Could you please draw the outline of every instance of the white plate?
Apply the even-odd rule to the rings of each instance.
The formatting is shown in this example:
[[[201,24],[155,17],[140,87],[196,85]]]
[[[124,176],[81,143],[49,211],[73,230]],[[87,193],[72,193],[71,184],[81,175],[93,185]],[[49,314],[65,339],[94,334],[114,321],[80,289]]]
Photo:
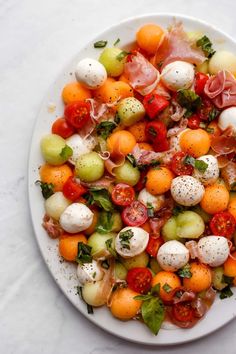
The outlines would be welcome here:
[[[79,59],[86,57],[98,58],[99,54],[102,49],[94,49],[93,43],[99,40],[108,40],[109,46],[113,44],[117,38],[121,39],[119,45],[123,47],[130,44],[134,40],[137,29],[144,24],[149,23],[157,23],[165,28],[172,22],[174,17],[183,22],[184,28],[188,31],[200,31],[208,36],[213,42],[216,49],[227,49],[236,53],[236,44],[232,38],[213,27],[203,22],[193,18],[172,14],[153,14],[132,18],[124,21],[106,30],[91,41],[87,46],[80,50],[78,54],[62,72],[52,86],[46,96],[44,100],[35,125],[34,132],[30,149],[29,168],[29,197],[31,213],[35,234],[43,257],[53,277],[61,289],[75,307],[90,320],[103,329],[122,338],[136,342],[151,345],[167,345],[188,342],[206,335],[221,327],[235,317],[236,313],[235,307],[236,291],[232,297],[222,301],[217,299],[212,307],[203,320],[199,321],[197,325],[191,329],[160,330],[158,336],[153,336],[146,326],[136,321],[121,322],[115,319],[105,307],[101,308],[95,310],[93,315],[87,314],[87,310],[85,305],[80,299],[76,292],[77,281],[75,272],[76,268],[75,265],[64,262],[59,258],[58,251],[57,241],[51,240],[41,226],[44,210],[43,201],[39,187],[35,186],[35,182],[39,177],[38,172],[38,168],[43,162],[40,152],[39,143],[42,136],[50,132],[50,127],[55,118],[61,116],[63,112],[63,105],[61,99],[61,92],[64,85],[74,79],[74,72],[75,66]],[[49,112],[48,108],[51,103],[56,104],[56,110],[52,113]]]

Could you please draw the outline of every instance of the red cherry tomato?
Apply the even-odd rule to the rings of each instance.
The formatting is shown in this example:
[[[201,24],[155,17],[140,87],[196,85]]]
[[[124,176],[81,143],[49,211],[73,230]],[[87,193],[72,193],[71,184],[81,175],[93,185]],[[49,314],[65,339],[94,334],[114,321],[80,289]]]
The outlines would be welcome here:
[[[91,118],[90,117],[90,104],[87,102],[82,101],[78,101],[68,104],[65,108],[64,113],[67,123],[74,127],[74,128],[79,129],[83,127]]]
[[[76,180],[74,177],[70,176],[67,180],[63,186],[63,193],[66,198],[72,201],[75,201],[79,199],[83,194],[87,192],[87,189],[83,187],[83,186],[76,182]]]
[[[153,148],[155,152],[161,152],[169,150],[170,147],[169,142],[166,137],[165,139],[158,141],[154,142],[153,144]]]
[[[188,322],[193,320],[194,315],[194,311],[190,304],[188,303],[179,302],[179,303],[173,305],[172,310],[172,314],[175,319],[180,322]]]
[[[205,74],[200,72],[197,72],[195,76],[195,83],[194,87],[196,94],[201,95],[204,93],[204,89],[205,85],[209,78],[208,75]]]
[[[65,139],[69,137],[75,133],[74,128],[68,124],[66,120],[63,118],[58,118],[53,124],[51,129],[53,134],[55,134],[59,135]]]
[[[148,292],[150,290],[151,286],[152,279],[152,275],[151,271],[147,268],[137,267],[138,268],[133,268],[128,271],[126,280],[129,288],[139,293],[144,294]]]
[[[149,241],[147,247],[146,246],[146,251],[150,256],[155,257],[157,256],[157,253],[160,247],[164,242],[162,238],[160,237],[156,238],[150,235],[149,237]]]
[[[175,174],[179,176],[182,175],[192,175],[194,169],[192,165],[184,163],[184,158],[185,160],[186,154],[183,152],[177,152],[173,157],[170,165],[171,169]]]
[[[145,131],[147,139],[150,143],[157,143],[162,141],[166,139],[167,135],[167,131],[166,127],[164,123],[160,121],[152,121],[147,124],[145,128]]]
[[[236,229],[236,223],[234,218],[229,212],[225,211],[226,212],[220,212],[215,214],[211,220],[210,223],[210,227],[213,234],[216,235],[223,236],[229,239],[231,239]]]
[[[112,191],[111,195],[113,203],[120,206],[127,206],[131,204],[131,202],[133,202],[135,198],[135,192],[133,188],[127,184],[123,183],[120,183],[116,185]]]
[[[143,104],[146,111],[150,119],[153,119],[162,111],[169,105],[169,101],[167,100],[163,97],[157,94],[155,94],[151,93],[144,97]]]
[[[188,121],[187,126],[191,129],[198,129],[200,126],[201,121],[198,115],[196,114],[192,115],[192,116],[188,118]]]
[[[147,221],[148,218],[147,209],[141,202],[137,201],[133,201],[132,203],[123,210],[121,215],[124,223],[129,226],[139,226],[143,224]]]
[[[210,115],[213,110],[215,110],[215,107],[211,100],[205,97],[202,97],[202,104],[200,110],[199,109],[198,113],[200,120],[208,121]]]

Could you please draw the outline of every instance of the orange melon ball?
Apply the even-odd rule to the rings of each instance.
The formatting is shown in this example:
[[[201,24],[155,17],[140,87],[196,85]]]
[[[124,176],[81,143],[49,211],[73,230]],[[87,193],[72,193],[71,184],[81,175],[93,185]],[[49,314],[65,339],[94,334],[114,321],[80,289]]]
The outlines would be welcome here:
[[[163,301],[167,302],[172,300],[172,293],[165,290],[165,284],[167,284],[171,289],[169,290],[173,290],[181,286],[181,282],[180,279],[175,273],[167,271],[161,271],[155,275],[152,280],[152,287],[153,287],[158,284],[160,284],[160,296]]]
[[[59,166],[52,166],[48,164],[43,164],[40,168],[39,172],[41,181],[48,184],[52,183],[54,192],[61,191],[62,191],[63,187],[63,186],[69,177],[74,175],[73,174],[72,169],[66,164]]]
[[[85,230],[84,231],[85,235],[89,236],[90,235],[95,232],[96,227],[98,222],[99,214],[97,210],[93,210],[93,217],[92,224]]]
[[[224,268],[224,275],[231,277],[236,277],[236,252],[233,252],[232,255],[234,258],[233,258],[229,256],[227,260],[226,261],[223,266]]]
[[[197,129],[193,130],[189,129],[180,135],[180,144],[181,150],[185,152],[185,153],[194,157],[197,158],[204,155],[209,151],[211,142],[209,135],[205,130],[201,129]]]
[[[212,279],[212,275],[211,270],[208,266],[197,262],[194,262],[190,264],[190,272],[192,273],[192,277],[190,278],[184,278],[183,280],[183,284],[186,289],[189,289],[195,292],[199,292],[203,291],[207,289],[211,286]]]
[[[135,300],[134,297],[138,295],[140,295],[139,294],[128,288],[118,288],[113,294],[111,300],[111,304],[110,308],[113,315],[115,317],[121,320],[129,320],[133,318],[138,312],[140,309],[142,302],[139,300]]]
[[[82,234],[73,234],[73,236],[71,236],[60,238],[59,243],[59,252],[60,254],[65,260],[70,261],[75,261],[78,251],[78,243],[81,242],[87,244],[87,240],[85,236]]]
[[[153,147],[148,143],[142,142],[144,143],[138,143],[139,148],[147,151],[153,151]]]
[[[122,81],[116,81],[112,78],[107,78],[106,82],[98,89],[94,91],[94,97],[98,99],[105,103],[113,103],[117,101],[122,98],[131,97],[133,96],[133,90],[130,85],[126,82]]]
[[[227,189],[224,185],[220,184],[215,184],[206,187],[205,190],[203,197],[200,203],[201,206],[204,211],[210,214],[214,214],[223,211],[227,208],[229,201],[229,193]]]
[[[107,148],[109,152],[113,155],[121,154],[125,155],[125,156],[131,152],[136,144],[136,140],[134,136],[128,131],[124,130],[120,130],[113,133],[108,137],[107,142]]]
[[[141,121],[139,122],[138,122],[129,127],[128,130],[133,134],[135,138],[138,143],[142,143],[146,141],[147,140],[145,130],[146,126],[146,122]]]
[[[155,24],[146,24],[140,28],[136,34],[136,39],[138,44],[140,48],[144,50],[149,54],[155,54],[158,48],[161,44],[164,38],[165,34],[163,29],[159,26]]]
[[[174,177],[173,173],[167,168],[165,167],[156,167],[158,168],[153,168],[149,170],[147,174],[146,188],[152,195],[162,194],[166,192],[170,189],[172,180]]]
[[[229,210],[230,214],[234,216],[234,217],[236,221],[236,197],[234,198],[232,198],[229,203],[228,208],[228,212]]]
[[[62,93],[62,97],[65,104],[68,104],[73,102],[82,100],[82,101],[92,97],[91,92],[91,91],[78,82],[71,82],[73,83],[68,83],[63,89]]]

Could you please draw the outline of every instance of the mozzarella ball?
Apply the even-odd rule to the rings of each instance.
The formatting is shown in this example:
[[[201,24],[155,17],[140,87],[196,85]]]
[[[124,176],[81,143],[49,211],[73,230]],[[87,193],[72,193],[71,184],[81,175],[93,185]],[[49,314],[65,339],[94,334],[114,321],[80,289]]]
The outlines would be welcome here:
[[[230,72],[234,75],[236,75],[236,56],[232,53],[228,51],[217,51],[212,57],[209,61],[209,70],[210,74],[216,74],[220,71],[222,70],[226,70]]]
[[[66,139],[66,144],[71,147],[71,148],[73,151],[73,153],[69,160],[69,162],[75,165],[76,162],[79,157],[84,154],[88,153],[92,151],[96,144],[96,142],[94,138],[93,137],[89,137],[85,139],[84,139],[79,135],[77,133]]]
[[[99,266],[97,261],[93,260],[92,261],[91,263],[78,264],[77,270],[77,274],[79,286],[84,286],[85,283],[102,280],[104,273]]]
[[[202,200],[204,192],[204,188],[202,184],[195,178],[191,176],[183,175],[185,176],[180,176],[175,178],[172,180],[171,189],[171,194],[174,200],[181,205],[186,206],[193,206],[197,204]]]
[[[107,78],[107,73],[105,68],[99,61],[89,58],[84,58],[77,64],[75,74],[77,81],[84,85],[86,87],[90,89],[96,89],[102,86],[106,80]]]
[[[220,129],[224,130],[230,126],[232,126],[235,133],[236,131],[236,107],[231,107],[222,111],[219,117],[218,125],[220,128]]]
[[[64,211],[71,203],[71,201],[64,197],[63,193],[61,192],[56,192],[48,198],[45,202],[45,208],[46,214],[56,220],[59,220],[61,215]]]
[[[85,205],[81,203],[73,203],[67,207],[61,215],[59,221],[62,228],[67,232],[71,233],[75,233],[80,232],[88,228],[92,223],[93,218],[93,214],[91,210]]]
[[[225,237],[219,236],[208,236],[201,238],[198,243],[198,257],[201,262],[209,265],[212,267],[216,267],[221,265],[225,262],[229,255],[230,251],[228,243],[228,241]]]
[[[219,176],[219,171],[218,162],[216,158],[214,156],[210,155],[205,155],[200,157],[196,160],[203,161],[208,164],[208,166],[205,172],[201,172],[197,169],[195,167],[194,171],[193,176],[194,177],[198,180],[205,186],[210,185],[216,182]]]
[[[166,65],[162,71],[161,78],[161,80],[165,86],[169,89],[173,91],[177,91],[180,89],[187,89],[191,87],[193,83],[194,79],[195,72],[194,71],[194,67],[192,64],[182,61],[175,61],[171,63],[167,65]]]
[[[138,196],[138,200],[142,203],[148,208],[152,208],[151,207],[156,211],[160,210],[163,206],[165,199],[164,195],[161,195],[155,196],[149,193],[146,188],[145,188],[141,190]]]
[[[116,237],[115,242],[115,248],[118,254],[125,258],[133,257],[137,255],[138,255],[144,251],[148,243],[149,239],[149,235],[146,231],[139,227],[125,227],[120,231]]]
[[[159,248],[157,256],[157,260],[162,269],[166,271],[175,271],[181,268],[187,264],[189,260],[189,250],[180,242],[175,240],[171,240],[166,242]]]

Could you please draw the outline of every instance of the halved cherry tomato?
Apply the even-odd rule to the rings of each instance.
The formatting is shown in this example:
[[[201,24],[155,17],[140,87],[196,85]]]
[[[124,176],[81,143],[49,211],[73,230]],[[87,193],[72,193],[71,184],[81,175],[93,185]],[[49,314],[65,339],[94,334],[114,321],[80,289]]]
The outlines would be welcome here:
[[[78,200],[81,196],[87,192],[87,189],[77,182],[75,178],[71,176],[72,177],[69,177],[63,186],[63,193],[66,198],[72,201],[74,201]]]
[[[68,104],[65,108],[64,113],[67,123],[74,127],[74,128],[79,129],[83,127],[90,119],[90,104],[87,102],[82,101],[79,101]]]
[[[58,118],[53,124],[51,129],[53,134],[55,134],[59,135],[65,139],[69,137],[74,134],[75,131],[73,127],[69,125],[67,121],[63,118]]]
[[[139,226],[143,224],[147,221],[148,218],[147,209],[141,202],[137,201],[133,201],[132,203],[123,210],[121,215],[124,223],[129,226]]]
[[[123,183],[120,183],[116,185],[112,191],[111,195],[113,203],[120,206],[127,206],[131,204],[134,201],[135,197],[135,192],[133,188],[127,184]]]
[[[207,121],[210,117],[211,113],[215,110],[215,107],[211,100],[205,97],[202,97],[202,104],[200,110],[198,112],[199,118],[202,120]],[[212,120],[211,118],[210,120]]]
[[[161,237],[157,237],[157,238],[150,235],[149,237],[149,241],[147,247],[146,246],[146,251],[150,256],[155,257],[157,256],[157,253],[160,247],[164,242],[162,238]]]
[[[135,268],[133,268],[128,271],[126,279],[129,288],[137,292],[142,294],[146,293],[150,290],[151,286],[152,279],[152,275],[151,271],[147,268],[139,267]]]
[[[180,302],[178,303],[173,305],[172,310],[172,314],[177,321],[182,322],[188,322],[192,320],[193,320],[194,314],[194,310],[189,303],[186,303]]]
[[[171,169],[175,174],[179,176],[182,175],[192,175],[194,169],[192,165],[184,163],[184,158],[185,160],[186,154],[183,152],[177,152],[173,157],[170,165]]]
[[[235,230],[236,230],[236,223],[234,218],[229,212],[225,211],[226,212],[220,212],[215,214],[211,220],[210,223],[210,227],[213,234],[216,235],[223,236],[229,239],[231,239]]]
[[[169,105],[169,101],[167,100],[163,97],[157,94],[155,94],[151,93],[144,97],[143,104],[146,111],[146,112],[151,119],[153,119],[162,111]]]
[[[188,118],[188,121],[187,126],[191,129],[198,129],[200,126],[201,121],[198,115],[196,114],[192,115],[192,116]]]
[[[197,95],[201,95],[203,94],[205,85],[209,78],[208,75],[205,74],[200,72],[197,72],[195,76],[195,83],[194,88]]]

